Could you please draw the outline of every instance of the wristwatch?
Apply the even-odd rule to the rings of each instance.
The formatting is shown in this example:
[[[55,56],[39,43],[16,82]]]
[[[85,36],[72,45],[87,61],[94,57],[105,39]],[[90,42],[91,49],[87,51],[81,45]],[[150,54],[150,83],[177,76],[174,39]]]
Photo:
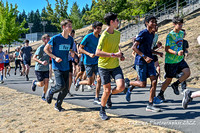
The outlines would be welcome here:
[[[144,53],[141,57],[145,57]]]

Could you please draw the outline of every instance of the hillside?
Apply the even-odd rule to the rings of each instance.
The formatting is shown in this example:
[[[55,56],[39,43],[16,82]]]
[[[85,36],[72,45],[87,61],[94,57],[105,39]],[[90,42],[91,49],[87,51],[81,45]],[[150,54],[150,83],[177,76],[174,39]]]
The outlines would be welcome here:
[[[184,18],[184,22],[185,22],[183,27],[186,31],[187,34],[185,38],[189,43],[189,53],[187,58],[186,59],[187,62],[190,67],[191,71],[191,75],[187,81],[188,81],[188,85],[191,87],[198,87],[199,89],[200,82],[199,84],[200,78],[200,57],[199,59],[200,53],[200,46],[197,41],[197,37],[200,35],[199,30],[200,32],[200,11],[197,12],[192,14]],[[126,61],[122,62],[120,62],[120,64],[123,69],[125,76],[132,79],[136,77],[136,72],[132,67],[134,60],[132,56],[131,55],[132,51],[131,46],[132,48],[132,44],[131,39],[126,42],[121,44],[122,51],[124,52],[126,59]],[[172,30],[173,26],[173,24],[172,23],[168,23],[168,24],[161,26],[158,31],[159,36],[158,40],[162,42],[164,47],[165,43],[167,34]],[[161,74],[163,78],[164,72],[164,56],[163,58],[159,58],[159,60],[161,68]],[[165,54],[164,49],[163,49],[159,51],[164,52]]]
[[[185,22],[183,27],[186,31],[187,34],[185,38],[189,43],[189,54],[186,60],[189,65],[191,69],[191,75],[187,81],[188,81],[188,85],[191,87],[195,87],[199,88],[200,84],[200,57],[199,59],[200,53],[200,46],[197,42],[197,38],[200,34],[199,32],[200,30],[200,11],[197,12],[192,14],[184,18],[184,22]],[[131,79],[135,78],[137,74],[135,70],[132,68],[134,61],[134,59],[131,54],[132,52],[132,43],[131,39],[126,42],[121,43],[120,45],[123,52],[126,58],[127,59],[123,62],[119,62],[123,70],[125,77],[127,77]],[[173,26],[172,22],[167,24],[159,27],[158,34],[159,34],[159,38],[158,40],[162,42],[164,47],[166,39],[165,41],[165,39],[168,33],[172,30]],[[88,30],[92,29],[91,25],[84,28],[76,30],[76,36],[74,37],[82,36],[87,34]],[[162,79],[163,81],[164,69],[164,56],[163,58],[159,58],[159,63],[160,61]],[[42,41],[38,41],[31,44],[29,45],[32,46],[35,51],[36,49],[36,48],[42,44]],[[104,25],[102,29],[104,30],[107,27]],[[14,48],[11,48],[11,51],[14,51]],[[165,53],[163,48],[161,52]],[[82,37],[77,39],[80,41]],[[33,60],[32,62],[32,66],[34,64]]]

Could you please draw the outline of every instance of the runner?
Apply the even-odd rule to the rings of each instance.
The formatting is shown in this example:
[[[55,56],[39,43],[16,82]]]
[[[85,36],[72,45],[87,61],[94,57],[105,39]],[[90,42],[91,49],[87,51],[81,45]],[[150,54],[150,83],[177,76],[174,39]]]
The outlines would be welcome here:
[[[18,46],[15,50],[14,56],[15,60],[15,70],[14,75],[16,75],[16,72],[19,65],[19,69],[22,74],[22,68],[20,63],[21,63],[20,49]],[[20,75],[21,75],[21,74],[20,73]]]
[[[74,41],[73,39],[69,34],[72,30],[72,21],[68,19],[61,21],[61,23],[62,33],[59,34],[52,37],[51,39],[45,47],[44,50],[52,59],[52,68],[54,71],[55,78],[56,82],[56,85],[49,90],[47,97],[47,103],[51,104],[53,97],[54,94],[59,92],[57,99],[57,101],[55,105],[55,109],[60,112],[66,110],[61,106],[63,101],[63,100],[69,91],[68,89],[69,85],[69,66],[68,57],[69,51],[73,51],[70,49],[72,49]],[[51,47],[52,51],[51,53],[50,49]]]
[[[81,84],[82,91],[83,89],[83,85],[92,85],[93,82],[94,84],[95,76],[97,77],[96,92],[94,100],[94,104],[100,104],[99,97],[100,90],[101,84],[101,80],[98,71],[98,58],[100,57],[95,56],[95,54],[98,43],[99,40],[102,27],[103,24],[100,22],[97,21],[92,24],[93,30],[93,32],[85,36],[81,43],[79,47],[79,52],[84,54],[84,63],[86,71],[86,75],[88,79],[83,81],[77,82],[76,87],[77,89]]]
[[[47,43],[49,42],[50,38],[48,34],[44,34],[42,37],[42,41],[45,43],[43,44],[39,47],[37,49],[33,57],[33,61],[34,60],[36,61],[35,66],[35,74],[37,78],[37,80],[33,80],[32,85],[32,87],[31,87],[33,91],[35,91],[37,86],[42,87],[44,86],[43,90],[42,99],[42,100],[46,101],[45,96],[48,89],[49,75],[49,56],[44,52],[44,48]]]
[[[20,52],[19,57],[21,59],[20,63],[22,68],[20,76],[24,76],[25,74],[25,66],[23,62],[23,52],[22,54],[21,49],[23,46],[22,45],[18,48],[20,48]],[[15,74],[16,76],[16,73]]]
[[[11,68],[10,65],[10,57],[7,50],[5,52],[5,63],[4,64],[5,72],[4,76],[5,74],[5,79],[7,79],[6,73],[9,77],[10,75]],[[7,70],[8,68],[8,72]]]
[[[153,41],[152,48],[154,51],[158,51],[161,47],[162,49],[162,44],[159,40],[158,42],[158,37],[157,30],[158,32],[158,27],[157,25],[155,29],[153,29],[154,37]],[[159,61],[158,60],[158,56],[155,54],[153,54],[153,59],[155,68],[156,68],[158,80],[158,84],[162,84],[163,83],[161,79],[160,68]]]
[[[4,62],[5,56],[3,51],[1,50],[3,50],[3,46],[1,44],[0,47],[0,67],[1,75],[1,79],[0,83],[3,84],[4,83],[3,78]]]
[[[137,37],[135,42],[134,43],[132,48],[136,53],[135,62],[135,66],[139,79],[139,81],[133,81],[131,82],[127,79],[125,80],[126,84],[126,88],[127,88],[131,85],[135,87],[135,86],[144,88],[146,85],[147,78],[149,77],[151,81],[150,93],[149,102],[146,108],[146,111],[158,112],[162,111],[158,108],[153,105],[155,96],[157,83],[156,70],[154,66],[153,58],[152,53],[161,55],[162,56],[164,54],[155,51],[151,49],[153,43],[154,35],[153,30],[157,25],[157,21],[155,17],[153,16],[148,16],[146,17],[145,18],[145,23],[146,29],[142,30]]]
[[[70,70],[69,71],[69,89],[68,87],[69,90],[68,95],[71,97],[74,95],[70,93],[70,90],[71,86],[74,73],[73,72],[74,68],[73,65],[75,62],[74,63],[75,54],[73,53],[69,53],[68,58]],[[76,45],[74,41],[72,50],[75,52],[77,52]],[[75,30],[71,30],[73,31],[69,34],[72,38],[74,38],[75,32]]]
[[[183,46],[183,52],[184,58],[186,61],[186,57],[188,56],[188,51],[189,45],[187,40],[183,39],[183,44],[182,48]],[[186,81],[183,81],[181,84],[181,88],[182,88],[181,92],[182,94],[185,89],[186,89],[187,85]],[[180,78],[183,74],[183,72],[182,72],[178,74],[177,73],[176,78]],[[184,29],[180,29],[184,32],[184,39],[186,35],[186,31]]]
[[[119,21],[117,18],[117,14],[113,13],[110,12],[105,15],[104,19],[108,27],[107,28],[102,34],[99,40],[99,41],[96,52],[96,56],[99,56],[98,64],[99,70],[99,72],[103,86],[104,91],[102,96],[101,99],[101,105],[99,114],[101,119],[104,120],[110,119],[109,118],[106,114],[105,107],[107,102],[107,107],[110,108],[112,107],[111,96],[111,95],[116,94],[117,94],[123,91],[125,87],[124,78],[122,71],[119,65],[119,57],[122,61],[125,60],[125,59],[122,53],[119,48],[120,38],[120,32],[114,29],[118,28]],[[116,87],[111,90],[111,77],[113,77],[114,78],[116,83]]]
[[[29,77],[28,76],[30,68],[31,63],[31,59],[32,53],[31,55],[32,49],[29,45],[29,40],[25,40],[25,46],[21,48],[21,52],[23,53],[22,59],[23,57],[23,63],[25,66],[25,71],[26,81],[29,81]]]
[[[78,66],[79,64],[80,69],[81,70],[77,73],[74,84],[76,84],[77,80],[79,83],[79,81],[87,79],[86,78],[85,67],[83,62],[84,58],[84,54],[81,54],[82,55],[78,58],[80,58],[79,61],[80,59]],[[88,32],[88,34],[92,33],[93,31],[93,29],[90,29]],[[80,45],[80,43],[77,48],[78,50],[79,55],[80,55],[79,49]],[[75,91],[78,91],[78,88],[75,88]]]
[[[183,54],[183,46],[182,48],[183,42],[184,33],[185,32],[181,31],[183,23],[183,19],[178,17],[174,17],[172,21],[173,21],[174,28],[167,36],[166,41],[165,52],[166,50],[165,61],[165,65],[166,79],[161,88],[160,92],[157,97],[162,100],[164,101],[165,100],[164,95],[164,93],[168,86],[171,82],[174,77],[176,77],[176,74],[183,72],[183,75],[175,82],[171,85],[175,94],[179,96],[179,92],[178,88],[179,84],[187,79],[190,75],[190,69],[187,63],[185,62]]]

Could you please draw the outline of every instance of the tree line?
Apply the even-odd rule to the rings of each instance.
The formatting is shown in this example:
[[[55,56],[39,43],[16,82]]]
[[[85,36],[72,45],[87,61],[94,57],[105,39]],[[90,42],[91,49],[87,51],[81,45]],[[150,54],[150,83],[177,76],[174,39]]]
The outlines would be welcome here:
[[[60,23],[63,19],[71,19],[73,23],[73,29],[81,29],[84,25],[93,23],[95,21],[99,21],[104,22],[103,19],[105,13],[112,12],[118,13],[118,18],[121,20],[128,20],[135,19],[133,16],[146,13],[151,10],[167,2],[173,3],[178,0],[119,0],[92,0],[92,4],[90,7],[87,3],[81,10],[76,2],[74,2],[69,14],[68,13],[68,0],[55,0],[55,7],[54,9],[49,1],[50,0],[46,0],[46,7],[43,8],[41,14],[38,10],[27,13],[25,11],[19,12],[17,9],[17,4],[13,5],[8,3],[9,2],[4,3],[0,0],[0,44],[10,44],[15,41],[20,41],[19,38],[24,38],[26,33],[30,32],[28,25],[28,23],[33,23],[33,27],[31,29],[32,33],[37,32],[43,32],[43,25],[40,23],[43,21],[47,21],[47,25],[45,27],[45,32],[61,32]],[[180,3],[185,0],[179,0]]]

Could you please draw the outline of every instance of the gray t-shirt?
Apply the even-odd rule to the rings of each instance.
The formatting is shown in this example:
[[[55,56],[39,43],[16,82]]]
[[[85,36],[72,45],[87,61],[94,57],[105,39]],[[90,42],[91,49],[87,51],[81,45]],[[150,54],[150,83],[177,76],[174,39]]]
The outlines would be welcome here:
[[[29,46],[25,46],[21,48],[21,50],[23,54],[23,60],[31,60],[31,54],[32,48]]]
[[[35,64],[35,71],[49,71],[49,57],[44,51],[44,49],[45,45],[40,45],[42,46],[38,47],[34,55],[37,55],[37,58],[41,61],[47,61],[48,64],[45,66],[44,65],[37,62]]]

